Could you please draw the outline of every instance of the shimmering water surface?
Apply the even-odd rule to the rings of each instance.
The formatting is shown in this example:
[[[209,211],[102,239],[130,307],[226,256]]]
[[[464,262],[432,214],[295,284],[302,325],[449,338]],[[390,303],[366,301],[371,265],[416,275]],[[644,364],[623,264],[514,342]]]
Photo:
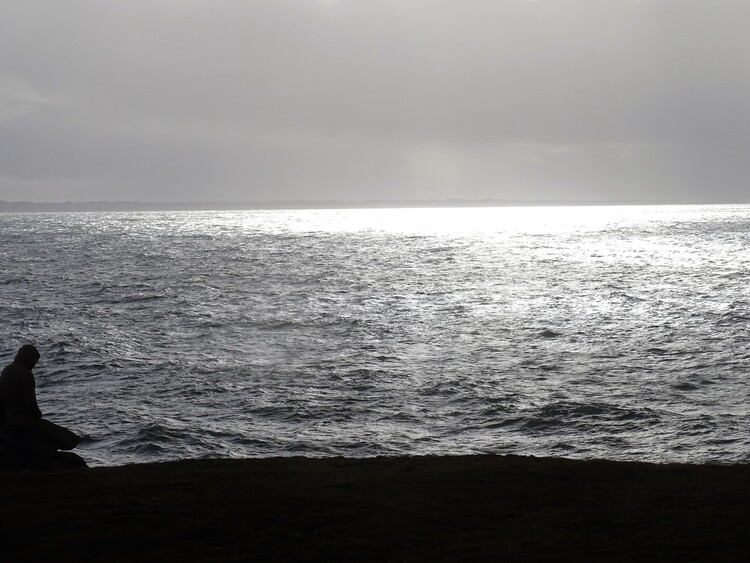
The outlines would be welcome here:
[[[0,215],[0,361],[6,365],[22,342],[36,342],[43,356],[36,372],[39,399],[46,416],[86,435],[81,454],[94,465],[214,456],[459,454],[485,452],[660,461],[731,462],[750,461],[750,337],[750,206],[661,206],[657,207],[597,207],[18,214]]]

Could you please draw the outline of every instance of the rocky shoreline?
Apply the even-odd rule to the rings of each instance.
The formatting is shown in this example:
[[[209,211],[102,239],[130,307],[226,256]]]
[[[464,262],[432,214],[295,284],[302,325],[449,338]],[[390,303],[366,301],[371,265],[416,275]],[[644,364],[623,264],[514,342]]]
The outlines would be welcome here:
[[[750,547],[750,465],[665,465],[502,456],[411,457],[407,458],[329,459],[289,458],[234,460],[196,460],[50,472],[7,472],[0,474],[0,519],[2,560],[107,561],[459,561],[744,561]]]

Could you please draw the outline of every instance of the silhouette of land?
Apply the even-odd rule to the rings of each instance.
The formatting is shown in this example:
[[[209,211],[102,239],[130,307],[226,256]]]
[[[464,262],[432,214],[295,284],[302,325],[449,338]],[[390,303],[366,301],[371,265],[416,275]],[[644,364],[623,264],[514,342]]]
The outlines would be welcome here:
[[[282,458],[251,460],[197,460],[44,473],[3,473],[0,491],[0,520],[3,560],[105,561],[487,561],[744,561],[750,547],[750,465],[722,466],[666,465],[490,456],[353,459]]]
[[[190,211],[266,210],[311,209],[403,208],[460,207],[512,207],[557,206],[644,205],[707,203],[698,201],[658,200],[518,200],[483,199],[420,199],[416,200],[314,200],[254,201],[222,201],[216,202],[204,201],[163,202],[114,201],[52,202],[0,201],[0,213],[55,212],[87,212]],[[713,202],[717,203],[734,203],[732,202]]]

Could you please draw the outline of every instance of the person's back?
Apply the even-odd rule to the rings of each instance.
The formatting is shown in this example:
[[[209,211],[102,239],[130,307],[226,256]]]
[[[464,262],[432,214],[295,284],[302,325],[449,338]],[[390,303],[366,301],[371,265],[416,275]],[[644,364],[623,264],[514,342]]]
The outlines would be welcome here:
[[[43,417],[36,400],[34,376],[31,371],[39,359],[39,354],[35,347],[27,344],[19,350],[13,362],[2,370],[0,377],[0,400],[2,404],[0,410],[4,413],[5,423],[11,428],[28,427],[33,425]]]
[[[37,403],[33,370],[41,355],[33,345],[24,345],[18,352],[13,362],[0,372],[0,412],[5,420],[0,420],[0,424],[5,423],[11,451],[13,467],[27,469],[86,467],[86,462],[75,453],[57,451],[73,449],[80,443],[81,438],[73,432],[42,418],[42,414]]]

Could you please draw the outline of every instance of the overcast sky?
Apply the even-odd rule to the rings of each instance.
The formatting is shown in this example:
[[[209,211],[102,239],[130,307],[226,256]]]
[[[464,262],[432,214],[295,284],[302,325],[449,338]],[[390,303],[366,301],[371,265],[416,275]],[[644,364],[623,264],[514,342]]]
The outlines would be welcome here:
[[[531,200],[617,200],[750,201],[750,0],[1,0],[0,5],[0,200],[60,201],[111,200],[172,201],[460,198]]]

